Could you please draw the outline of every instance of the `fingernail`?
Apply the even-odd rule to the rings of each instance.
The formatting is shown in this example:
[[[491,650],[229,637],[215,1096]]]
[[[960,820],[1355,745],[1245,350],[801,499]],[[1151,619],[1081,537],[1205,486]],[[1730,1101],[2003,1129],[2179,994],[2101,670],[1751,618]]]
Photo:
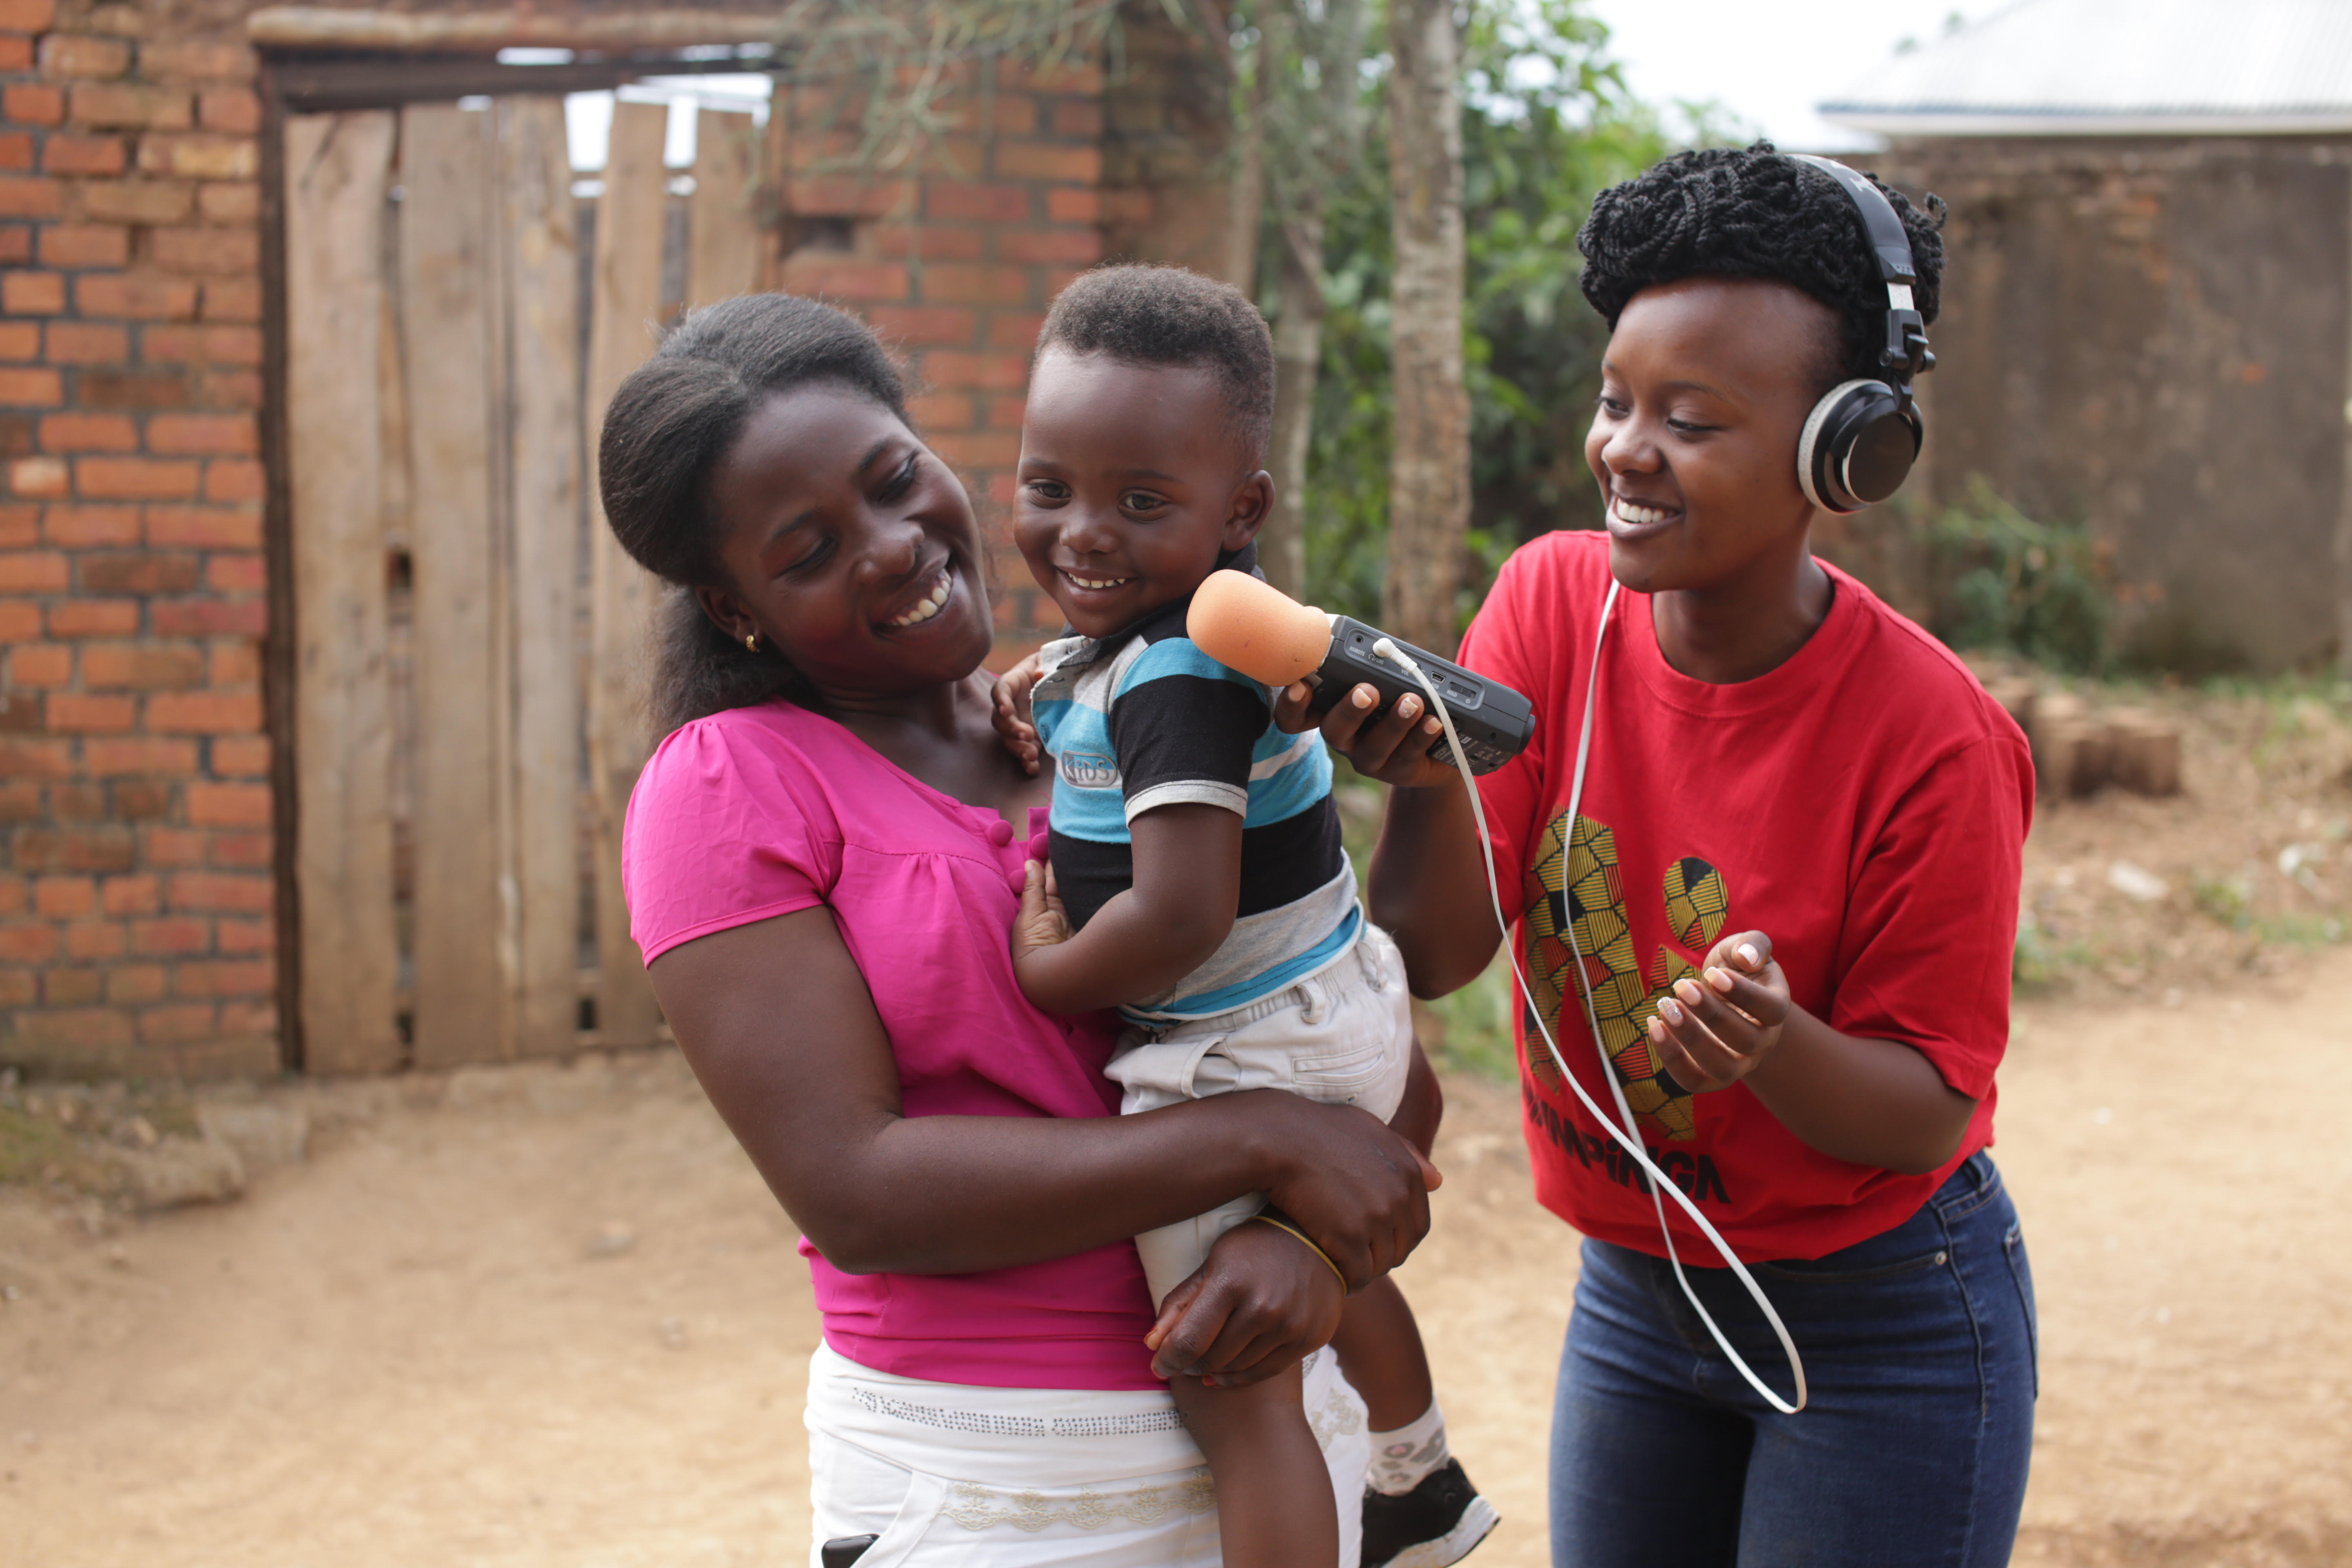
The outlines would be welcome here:
[[[1698,985],[1686,976],[1676,981],[1674,986],[1675,993],[1686,1005],[1695,1005],[1702,1000]]]
[[[1664,1038],[1664,1030],[1657,1017],[1653,1016],[1646,1024],[1648,1037],[1654,1045],[1663,1045]]]
[[[1443,725],[1437,721],[1433,719],[1425,721],[1423,727],[1425,732],[1433,736],[1443,732]]]
[[[1398,710],[1402,716],[1409,720],[1418,715],[1421,710],[1419,700],[1407,696],[1400,702]]]
[[[1376,700],[1370,689],[1359,687],[1350,693],[1351,700],[1354,706],[1360,709],[1369,709],[1373,706]]]
[[[1683,1011],[1672,998],[1662,998],[1659,1004],[1658,1012],[1669,1024],[1679,1025],[1685,1020]]]
[[[1760,964],[1760,956],[1754,944],[1742,942],[1738,949],[1738,952],[1750,966]]]
[[[1729,993],[1733,986],[1733,979],[1728,972],[1718,967],[1711,967],[1706,971],[1706,983],[1719,993]]]

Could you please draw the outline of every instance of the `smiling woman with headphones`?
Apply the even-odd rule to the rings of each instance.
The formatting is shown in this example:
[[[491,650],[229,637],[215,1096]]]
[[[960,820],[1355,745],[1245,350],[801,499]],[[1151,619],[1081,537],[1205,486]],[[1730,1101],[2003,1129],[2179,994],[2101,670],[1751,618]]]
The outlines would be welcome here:
[[[1512,557],[1463,643],[1461,663],[1528,695],[1540,716],[1526,753],[1477,783],[1533,1006],[1561,1055],[1533,1032],[1521,1049],[1524,1120],[1538,1199],[1586,1236],[1556,1405],[1551,1502],[1555,1563],[1584,1568],[1805,1564],[1984,1568],[2008,1561],[2024,1487],[2036,1381],[2032,1285],[2018,1223],[1989,1154],[2032,774],[2022,736],[1950,653],[1807,548],[1812,517],[1884,500],[1903,482],[1924,433],[1911,380],[1927,368],[1943,258],[1936,224],[1899,195],[1841,166],[1758,147],[1678,154],[1600,197],[1581,236],[1584,293],[1613,327],[1586,457],[1607,501],[1607,532],[1554,532]],[[1469,795],[1455,771],[1426,757],[1420,701],[1408,696],[1384,714],[1362,687],[1322,721],[1330,742],[1394,790],[1370,875],[1371,913],[1395,935],[1418,994],[1450,992],[1483,971],[1498,942]],[[1690,1222],[1603,1133],[1589,1105],[1616,1105],[1650,1157],[1746,1262],[1801,1355],[1805,1383],[1768,1398],[1741,1373],[1790,1380],[1775,1330]],[[1305,689],[1292,688],[1282,712],[1303,727]]]

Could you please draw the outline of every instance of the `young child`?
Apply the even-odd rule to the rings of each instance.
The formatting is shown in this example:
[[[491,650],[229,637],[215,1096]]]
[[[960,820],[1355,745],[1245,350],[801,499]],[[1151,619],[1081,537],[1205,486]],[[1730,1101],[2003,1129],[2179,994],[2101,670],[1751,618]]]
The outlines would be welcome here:
[[[1275,1088],[1390,1117],[1398,1110],[1413,1051],[1408,997],[1395,945],[1363,918],[1331,798],[1331,763],[1318,738],[1275,730],[1268,689],[1210,659],[1184,636],[1191,595],[1218,567],[1255,568],[1254,541],[1275,493],[1264,469],[1276,377],[1268,328],[1239,291],[1179,268],[1120,265],[1088,273],[1060,294],[1043,328],[1024,417],[1016,533],[1024,560],[1076,633],[1042,649],[1033,692],[1035,734],[1055,766],[1048,873],[1034,873],[1014,942],[1016,977],[1036,1005],[1071,1014],[1117,1005],[1129,1026],[1109,1068],[1129,1114],[1234,1089]],[[1497,1521],[1448,1452],[1417,1330],[1397,1288],[1382,1279],[1349,1302],[1335,1346],[1370,1412],[1375,1457],[1364,1502],[1364,1564],[1433,1568],[1463,1557]],[[1236,1390],[1179,1378],[1173,1394],[1217,1481],[1223,1559],[1230,1568],[1291,1568],[1336,1559],[1338,1523],[1294,1372]],[[1156,1305],[1193,1271],[1225,1228],[1267,1215],[1255,1197],[1136,1238]],[[1013,710],[1026,667],[999,688],[1006,728],[1027,742]]]

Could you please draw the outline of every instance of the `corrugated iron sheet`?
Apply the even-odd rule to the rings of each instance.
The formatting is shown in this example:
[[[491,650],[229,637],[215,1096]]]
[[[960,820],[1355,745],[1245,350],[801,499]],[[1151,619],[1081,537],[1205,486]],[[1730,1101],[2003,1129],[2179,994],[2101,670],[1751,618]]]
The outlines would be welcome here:
[[[1905,53],[1819,109],[1826,119],[1885,133],[2007,131],[2050,134],[2149,130],[2281,131],[2352,129],[2352,0],[2023,0]]]

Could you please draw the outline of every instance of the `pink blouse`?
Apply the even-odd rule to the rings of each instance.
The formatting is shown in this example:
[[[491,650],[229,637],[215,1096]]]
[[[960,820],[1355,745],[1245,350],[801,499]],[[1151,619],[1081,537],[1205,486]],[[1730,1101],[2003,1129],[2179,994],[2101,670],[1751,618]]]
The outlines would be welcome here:
[[[1101,1073],[1116,1037],[1110,1014],[1066,1020],[1038,1012],[1018,991],[1009,940],[1026,860],[1044,844],[1045,811],[1033,810],[1026,841],[995,813],[962,805],[914,779],[835,722],[781,701],[719,713],[683,726],[662,742],[635,784],[624,833],[624,876],[634,935],[649,963],[683,942],[824,903],[864,975],[897,1061],[905,1115],[1097,1117],[1117,1113],[1118,1090]],[[850,1275],[834,1268],[803,1237],[826,1341],[839,1353],[868,1368],[915,1378],[992,1386],[1082,1389],[1156,1389],[1142,1340],[1153,1315],[1131,1241],[1046,1262],[966,1276]],[[774,1048],[793,1048],[792,1021],[778,1019]]]

